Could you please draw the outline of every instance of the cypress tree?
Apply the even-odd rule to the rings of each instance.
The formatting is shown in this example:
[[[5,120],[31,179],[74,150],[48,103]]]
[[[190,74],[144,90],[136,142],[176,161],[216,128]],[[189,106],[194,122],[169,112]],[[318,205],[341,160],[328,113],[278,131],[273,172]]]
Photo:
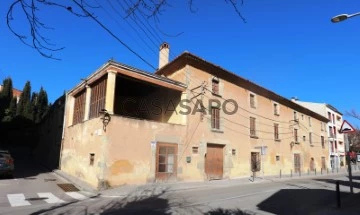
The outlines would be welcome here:
[[[10,105],[11,100],[13,96],[13,91],[12,80],[11,78],[7,78],[3,80],[3,88],[0,94],[1,98],[2,98],[6,99],[7,103],[5,104]]]
[[[13,121],[14,118],[16,114],[17,102],[17,98],[15,97],[13,97],[10,103],[9,108],[8,107],[5,111],[5,115],[3,119],[1,120],[4,122],[9,122]]]
[[[3,80],[3,87],[0,93],[0,117],[1,119],[4,117],[5,113],[5,111],[9,106],[13,96],[13,91],[12,82],[11,78],[7,78]]]
[[[28,106],[30,106],[27,108],[31,108],[30,98],[31,90],[31,86],[29,81],[27,81],[24,87],[20,97],[17,109],[17,115],[24,116],[25,116],[25,107]]]
[[[12,117],[15,117],[17,108],[17,98],[15,97],[13,97],[10,103],[9,110],[11,114]]]
[[[31,118],[35,123],[37,120],[36,116],[37,118],[38,107],[37,109],[38,100],[39,96],[38,93],[33,92],[31,98],[31,103],[30,101],[31,107],[29,114],[28,112],[29,117],[31,114]]]
[[[34,122],[38,123],[42,120],[47,113],[47,112],[49,108],[48,99],[46,91],[41,86],[38,96],[37,108],[36,121]]]

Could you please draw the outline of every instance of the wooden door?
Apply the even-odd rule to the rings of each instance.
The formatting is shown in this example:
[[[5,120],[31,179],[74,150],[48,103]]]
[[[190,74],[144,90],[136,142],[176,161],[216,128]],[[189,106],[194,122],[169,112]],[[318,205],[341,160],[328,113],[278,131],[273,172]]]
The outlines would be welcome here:
[[[301,169],[301,165],[300,154],[294,154],[294,167],[295,173],[301,172],[300,171]]]
[[[223,145],[209,144],[207,146],[207,152],[205,156],[205,172],[209,180],[216,179],[222,179],[223,175]]]
[[[261,167],[260,153],[258,152],[251,152],[251,170],[252,172],[256,172],[260,171]]]
[[[314,158],[311,158],[310,163],[310,171],[314,171],[315,169],[315,163]]]
[[[156,180],[160,180],[162,181],[172,179],[176,179],[177,171],[177,156],[178,146],[175,144],[159,143],[157,144],[156,153]]]

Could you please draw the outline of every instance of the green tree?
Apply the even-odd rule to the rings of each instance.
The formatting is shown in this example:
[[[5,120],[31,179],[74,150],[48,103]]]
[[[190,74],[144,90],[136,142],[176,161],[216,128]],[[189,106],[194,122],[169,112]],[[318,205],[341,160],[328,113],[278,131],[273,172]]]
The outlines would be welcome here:
[[[23,92],[21,93],[17,109],[17,114],[18,116],[22,116],[26,117],[26,115],[30,112],[31,106],[30,96],[31,92],[31,86],[30,81],[27,81],[23,89]],[[25,109],[27,109],[26,113],[25,114]]]
[[[0,119],[2,119],[4,117],[5,113],[5,111],[9,106],[13,96],[13,89],[12,82],[11,78],[7,78],[3,80],[3,85],[2,89],[0,93]]]
[[[17,98],[15,97],[13,97],[10,103],[9,108],[8,107],[5,111],[5,115],[2,121],[5,122],[10,122],[14,120],[12,119],[14,119],[16,115],[17,105]]]
[[[38,93],[34,92],[33,91],[31,98],[30,106],[31,106],[29,113],[28,112],[29,118],[31,115],[31,121],[32,119],[35,123],[36,122],[37,110],[38,99],[39,97]]]
[[[47,92],[41,87],[39,92],[36,107],[36,113],[35,122],[38,123],[42,120],[47,113],[49,106]]]

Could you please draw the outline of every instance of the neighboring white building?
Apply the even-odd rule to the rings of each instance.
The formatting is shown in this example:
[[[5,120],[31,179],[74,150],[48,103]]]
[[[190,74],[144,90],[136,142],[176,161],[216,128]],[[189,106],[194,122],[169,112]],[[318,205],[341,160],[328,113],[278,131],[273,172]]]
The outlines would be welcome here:
[[[331,168],[340,168],[345,166],[345,152],[344,135],[339,133],[339,130],[342,124],[343,120],[343,114],[334,107],[328,104],[324,103],[319,103],[299,101],[299,100],[293,97],[292,101],[313,111],[328,118],[329,122],[321,128],[327,130],[328,137],[327,140],[329,144],[329,158],[330,163],[329,164]]]

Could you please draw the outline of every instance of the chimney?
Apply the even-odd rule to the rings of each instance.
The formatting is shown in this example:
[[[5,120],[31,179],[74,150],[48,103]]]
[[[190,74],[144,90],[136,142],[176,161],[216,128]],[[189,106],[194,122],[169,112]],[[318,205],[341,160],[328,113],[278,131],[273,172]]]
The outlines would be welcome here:
[[[165,42],[161,44],[159,54],[159,69],[166,65],[169,61],[169,44]]]

